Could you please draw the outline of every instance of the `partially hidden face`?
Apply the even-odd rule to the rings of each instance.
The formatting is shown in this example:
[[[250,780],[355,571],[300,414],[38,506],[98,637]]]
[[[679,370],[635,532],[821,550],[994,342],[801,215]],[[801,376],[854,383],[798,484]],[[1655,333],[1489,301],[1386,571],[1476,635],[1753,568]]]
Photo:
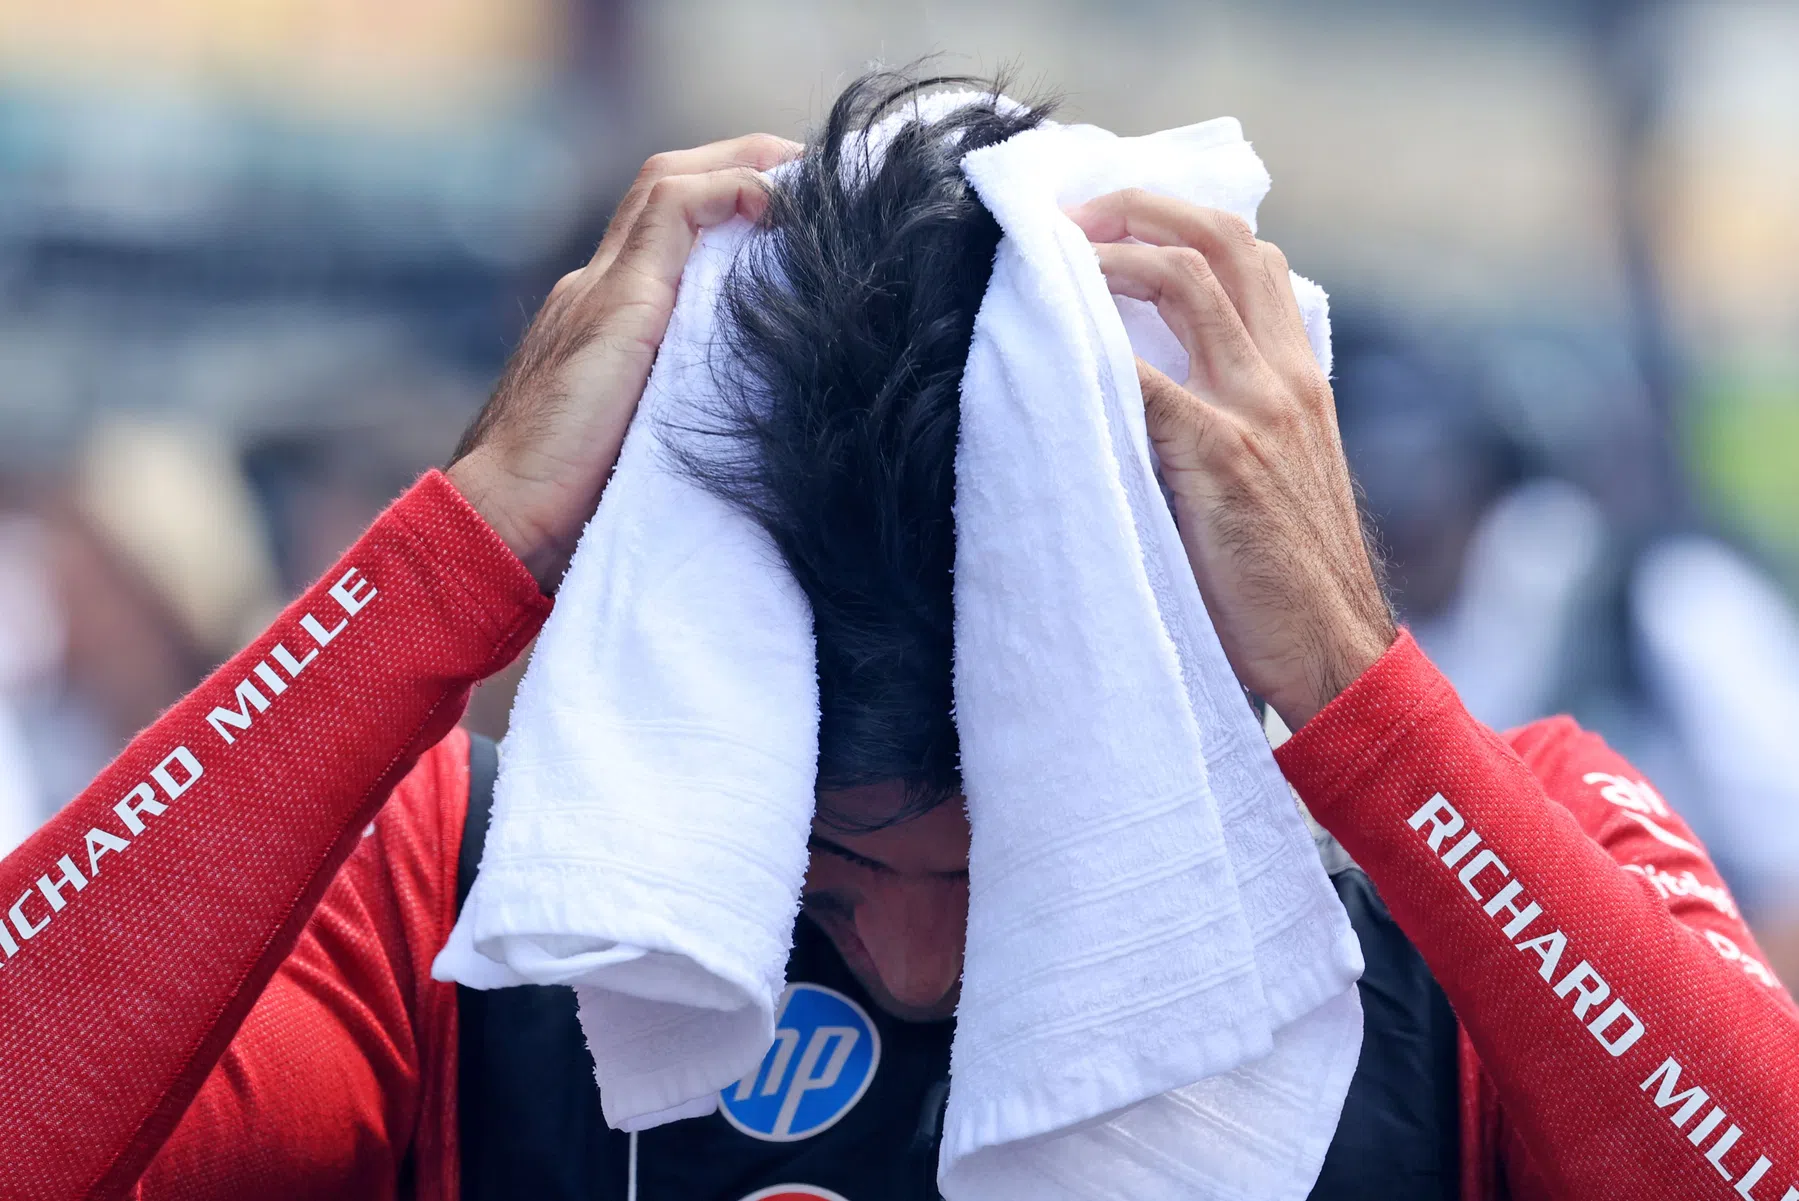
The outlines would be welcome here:
[[[802,896],[805,913],[833,942],[848,967],[881,1009],[905,1021],[931,1021],[952,1018],[959,995],[968,905],[969,825],[961,798],[954,798],[918,816],[868,833],[850,833],[816,820],[812,829],[810,863]],[[903,807],[906,791],[897,781],[829,793],[829,807],[858,825],[876,826]]]

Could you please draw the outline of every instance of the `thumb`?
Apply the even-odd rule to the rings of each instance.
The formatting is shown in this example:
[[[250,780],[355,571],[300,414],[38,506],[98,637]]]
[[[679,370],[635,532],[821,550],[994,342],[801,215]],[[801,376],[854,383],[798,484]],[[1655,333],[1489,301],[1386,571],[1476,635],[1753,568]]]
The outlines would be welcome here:
[[[1149,436],[1169,484],[1174,486],[1176,476],[1201,472],[1207,450],[1216,443],[1220,423],[1230,420],[1227,416],[1139,357],[1137,367]]]

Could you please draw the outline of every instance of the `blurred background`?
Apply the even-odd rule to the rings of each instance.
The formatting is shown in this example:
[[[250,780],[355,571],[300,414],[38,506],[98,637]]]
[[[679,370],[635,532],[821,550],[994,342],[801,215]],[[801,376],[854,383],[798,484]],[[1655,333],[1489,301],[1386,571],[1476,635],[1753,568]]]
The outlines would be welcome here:
[[[1799,982],[1799,138],[1799,5],[1767,0],[1227,0],[838,0],[0,0],[0,851],[72,796],[127,739],[324,569],[389,498],[447,455],[551,281],[586,258],[617,198],[648,153],[759,128],[798,137],[856,71],[940,52],[945,71],[1013,70],[1021,88],[1060,93],[1067,116],[1139,133],[1225,114],[1238,116],[1275,177],[1261,228],[1333,294],[1341,420],[1404,614],[1481,718],[1502,726],[1568,710],[1631,756],[1715,849],[1778,970]],[[483,686],[469,724],[503,730],[512,678]],[[1650,813],[1654,796],[1632,779],[1616,794]]]

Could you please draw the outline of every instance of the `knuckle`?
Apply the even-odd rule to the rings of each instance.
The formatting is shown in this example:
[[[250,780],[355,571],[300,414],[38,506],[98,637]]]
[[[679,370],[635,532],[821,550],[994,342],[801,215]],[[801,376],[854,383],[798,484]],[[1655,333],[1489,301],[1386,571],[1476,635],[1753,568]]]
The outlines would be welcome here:
[[[1203,286],[1209,284],[1214,277],[1209,263],[1201,251],[1188,247],[1172,247],[1167,250],[1166,257],[1176,274],[1191,283]]]
[[[638,179],[643,182],[654,182],[674,174],[678,166],[678,157],[676,152],[665,151],[654,154],[645,161],[638,174]]]
[[[1304,424],[1305,411],[1297,398],[1284,392],[1274,395],[1261,422],[1270,434],[1284,441],[1299,433]]]
[[[792,144],[786,140],[771,134],[759,132],[747,135],[742,139],[743,145],[744,157],[757,166],[766,168],[782,161],[789,156]]]
[[[554,300],[564,297],[578,289],[585,275],[584,269],[576,269],[561,276],[552,287],[549,293],[549,299]]]
[[[1254,232],[1247,221],[1235,214],[1221,213],[1217,218],[1219,234],[1226,243],[1238,249],[1254,249],[1258,246]]]
[[[1261,241],[1258,246],[1265,261],[1272,269],[1284,271],[1288,269],[1288,260],[1284,253],[1279,246],[1271,242]]]
[[[654,208],[663,208],[680,203],[684,198],[688,190],[687,177],[676,175],[660,177],[649,187],[646,204]]]
[[[1321,394],[1312,381],[1286,382],[1271,373],[1258,390],[1265,400],[1258,407],[1260,414],[1259,424],[1273,436],[1285,441],[1307,436],[1319,421]],[[1324,388],[1324,395],[1328,396],[1328,388]]]

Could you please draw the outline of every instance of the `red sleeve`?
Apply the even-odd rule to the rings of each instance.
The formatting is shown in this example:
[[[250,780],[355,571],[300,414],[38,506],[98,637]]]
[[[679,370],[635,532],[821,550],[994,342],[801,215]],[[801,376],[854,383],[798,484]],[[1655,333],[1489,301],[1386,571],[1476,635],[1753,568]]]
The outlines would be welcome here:
[[[1738,967],[1748,978],[1789,1006],[1792,1002],[1768,967],[1728,888],[1694,833],[1641,774],[1602,740],[1567,718],[1556,718],[1507,734],[1507,739],[1541,781],[1551,798],[1569,810],[1589,837],[1598,842],[1624,870],[1644,879],[1653,887],[1672,916],[1694,931],[1725,961]],[[1525,1142],[1494,1096],[1494,1142],[1513,1198],[1553,1197]],[[1492,1092],[1490,1081],[1482,1081],[1483,1092]],[[1761,1181],[1754,1181],[1748,1189],[1755,1194]]]
[[[0,865],[0,1131],[0,1195],[38,1200],[121,1195],[139,1177],[221,1055],[385,797],[419,755],[452,729],[472,684],[516,656],[549,608],[530,575],[441,474],[432,472],[396,503],[316,586],[282,614],[268,632],[142,733],[86,791]]]
[[[1522,733],[1517,750],[1472,718],[1407,633],[1388,653],[1277,752],[1283,769],[1313,813],[1363,866],[1445,990],[1488,1076],[1513,1137],[1548,1197],[1628,1196],[1799,1201],[1799,1045],[1799,1018],[1784,991],[1744,969],[1743,954],[1760,959],[1740,922],[1694,895],[1671,907],[1650,877],[1612,858],[1649,855],[1704,884],[1717,879],[1683,825],[1657,810],[1657,830],[1692,847],[1680,861],[1661,854],[1675,850],[1605,794],[1601,773],[1637,779],[1615,756],[1593,758],[1598,743],[1558,725]],[[1739,953],[1729,958],[1706,930],[1729,936]]]
[[[451,1197],[456,1165],[455,1075],[456,1003],[454,986],[431,980],[430,965],[454,921],[456,869],[468,787],[468,736],[455,730],[402,781],[337,874],[294,948],[263,992],[142,1181],[140,1201],[238,1201],[273,1196],[303,1201],[391,1201],[407,1156],[419,1198]]]

